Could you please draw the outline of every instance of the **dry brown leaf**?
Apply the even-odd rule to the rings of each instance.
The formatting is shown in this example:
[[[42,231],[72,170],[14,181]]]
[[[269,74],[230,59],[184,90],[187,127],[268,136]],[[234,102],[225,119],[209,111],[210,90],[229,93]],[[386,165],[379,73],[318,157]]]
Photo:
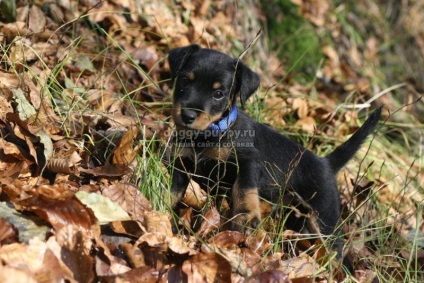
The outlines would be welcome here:
[[[61,268],[60,263],[60,262],[53,252],[49,249],[46,249],[46,251],[44,255],[43,266],[42,270],[41,270],[35,274],[39,282],[43,280],[45,280],[45,282],[62,282],[64,279],[64,274]]]
[[[281,97],[274,95],[269,97],[268,96],[266,100],[265,101],[266,108],[264,109],[266,117],[270,117],[265,121],[269,124],[274,127],[280,127],[285,125],[285,121],[282,117],[286,116],[288,111],[286,101]]]
[[[235,250],[231,250],[223,248],[217,247],[214,250],[228,260],[231,265],[233,271],[245,277],[251,276],[252,274],[256,274],[262,272],[263,270],[261,263],[262,259],[260,256],[248,248],[242,248]]]
[[[18,235],[18,231],[14,226],[4,219],[0,217],[0,246],[13,243],[18,241],[19,240]]]
[[[309,105],[307,100],[303,98],[295,98],[293,101],[292,106],[293,110],[297,110],[297,113],[300,119],[307,117],[309,110]]]
[[[42,263],[45,251],[46,251],[46,244],[37,238],[33,238],[28,245],[17,243],[12,244],[0,247],[0,258],[2,262],[9,266],[14,267],[21,267],[24,269],[34,272],[38,270],[42,267]]]
[[[126,235],[137,238],[141,236],[143,232],[140,226],[136,221],[131,220],[129,221],[114,221],[109,223],[109,227],[116,233],[124,235]]]
[[[212,238],[208,240],[208,242],[214,245],[222,248],[231,249],[236,249],[239,247],[244,245],[247,239],[245,235],[239,232],[235,231],[224,231],[219,233]]]
[[[126,131],[121,140],[119,145],[115,148],[112,159],[112,163],[115,164],[129,165],[134,159],[136,155],[138,150],[138,146],[134,147],[134,142],[137,136],[138,132],[138,128],[134,127],[132,127]]]
[[[55,173],[70,174],[78,174],[78,167],[75,165],[78,165],[81,160],[80,156],[77,152],[73,151],[70,155],[63,159],[64,158],[50,158],[47,164],[46,169],[50,171]]]
[[[139,248],[143,252],[143,256],[145,261],[147,265],[156,267],[158,270],[163,269],[167,261],[167,253],[168,249],[167,236],[159,232],[154,232],[152,233],[147,233],[141,236],[136,242],[134,246]]]
[[[205,213],[203,217],[201,225],[197,231],[197,233],[200,237],[204,238],[205,237],[213,231],[220,227],[221,223],[220,219],[220,215],[216,207],[213,207]]]
[[[363,270],[355,270],[355,277],[358,281],[360,283],[369,283],[374,282],[378,280],[378,276],[376,272],[372,270],[365,269]]]
[[[208,196],[206,192],[201,188],[199,184],[192,180],[191,179],[188,185],[184,196],[182,200],[182,202],[186,204],[186,205],[195,209],[201,209],[205,204],[207,200]]]
[[[136,246],[130,243],[120,243],[119,247],[122,249],[130,264],[132,268],[136,268],[146,266],[146,263],[144,259],[144,256],[141,250]]]
[[[43,31],[45,27],[46,23],[46,19],[43,12],[41,10],[37,5],[32,5],[29,12],[29,29],[33,32],[37,33]]]
[[[325,22],[326,18],[326,15],[330,7],[330,3],[326,0],[292,0],[292,2],[300,6],[300,10],[302,15],[313,23],[318,26],[323,26]]]
[[[16,21],[16,22],[3,25],[0,30],[3,33],[7,36],[12,38],[18,36],[29,34],[31,32],[26,28],[27,24],[27,23],[23,21]]]
[[[158,283],[164,283],[168,282],[167,279],[166,274],[163,276],[158,272],[156,268],[148,266],[142,266],[144,267],[139,267],[131,270],[125,273],[115,276],[105,277],[106,280],[109,279],[113,282],[122,283]]]
[[[0,70],[0,89],[7,88],[18,88],[20,84],[21,83],[19,78],[16,74],[11,72],[7,72],[3,70]],[[6,109],[3,105],[5,104],[9,104],[4,96],[0,96],[1,106],[2,104],[1,108],[0,109]],[[6,113],[11,112],[13,111],[8,111],[1,114],[3,115]],[[7,108],[11,109],[10,104]]]
[[[184,255],[184,254],[191,255],[189,256],[194,255],[198,253],[197,251],[188,246],[188,243],[185,238],[177,237],[178,236],[174,236],[172,237],[168,237],[167,239],[167,243],[170,250],[177,254]]]
[[[98,251],[95,256],[95,270],[97,276],[108,276],[120,274],[127,272],[131,270],[131,268],[127,266],[127,262],[118,256],[112,255],[110,248],[112,249],[112,244],[106,245],[101,239],[97,238],[95,240],[96,247]]]
[[[199,16],[205,16],[208,12],[210,8],[211,4],[211,0],[207,0],[203,1],[200,1],[201,4],[198,10]]]
[[[10,162],[10,163],[14,162],[18,162],[20,160],[24,160],[23,156],[21,154],[17,145],[11,142],[5,141],[4,139],[0,139],[0,147],[2,150],[2,154],[0,157],[1,160],[5,162]]]
[[[246,240],[246,243],[249,248],[253,251],[262,256],[266,255],[272,248],[273,244],[269,241],[269,237],[265,234],[263,235],[249,235]]]
[[[74,196],[62,199],[51,198],[43,195],[37,195],[15,203],[23,209],[28,210],[33,212],[51,224],[55,230],[59,230],[63,227],[70,224],[85,231],[89,231],[95,235],[100,235],[100,228],[94,215],[91,209],[88,208],[84,205]]]
[[[147,211],[144,213],[145,223],[145,228],[147,232],[151,232],[160,233],[168,237],[173,235],[172,230],[171,222],[170,221],[169,216],[156,211]]]
[[[231,267],[229,263],[225,258],[220,255],[216,253],[200,253],[193,256],[189,259],[184,262],[182,266],[182,270],[187,276],[187,282],[190,283],[214,282],[216,283],[223,282],[221,283],[231,282]]]
[[[132,173],[132,170],[127,165],[119,164],[111,164],[109,165],[105,165],[93,168],[94,169],[86,169],[79,167],[79,171],[84,173],[89,174],[96,176],[117,177],[124,176],[124,175]]]
[[[137,246],[145,244],[147,244],[147,246],[157,248],[161,248],[162,250],[166,250],[167,246],[166,240],[167,236],[165,234],[158,232],[149,232],[144,234],[139,238],[135,244]]]
[[[316,127],[314,118],[307,116],[298,120],[295,124],[296,126],[300,126],[304,131],[312,135],[313,134],[314,134]]]
[[[47,242],[47,246],[54,254],[59,261],[65,278],[66,278],[72,282],[91,282],[95,276],[94,272],[95,260],[90,254],[93,248],[93,243],[90,239],[90,236],[76,226],[69,224],[56,231],[55,236],[50,237]]]
[[[67,200],[73,196],[78,189],[77,187],[72,186],[72,184],[68,183],[59,183],[57,184],[50,185],[45,184],[39,185],[37,188],[37,192],[35,192],[39,195],[42,195],[47,198],[52,199],[63,200]]]
[[[275,283],[290,283],[292,282],[288,276],[284,273],[282,271],[276,270],[269,270],[249,277],[243,282],[248,283],[260,283],[264,282]]]
[[[278,269],[282,271],[289,276],[290,279],[306,277],[316,276],[318,271],[320,267],[315,261],[315,260],[306,254],[302,254],[301,256],[288,259],[280,262],[280,266]]]
[[[34,273],[28,270],[25,270],[19,267],[12,267],[1,265],[0,266],[0,281],[4,283],[14,283],[19,282],[34,283],[38,283]]]
[[[107,111],[110,109],[111,105],[115,104],[118,100],[115,94],[112,90],[102,89],[91,89],[87,90],[87,92],[88,97],[87,99],[87,103],[93,107],[93,109],[99,110],[102,111]]]
[[[118,182],[105,187],[102,191],[102,195],[110,199],[121,206],[131,217],[133,219],[144,223],[144,213],[147,211],[151,211],[152,209],[150,202],[142,195],[137,187],[131,184]]]
[[[153,46],[142,46],[138,48],[137,48],[133,56],[134,59],[137,60],[139,64],[145,67],[148,71],[150,73],[154,72],[159,70],[158,69],[159,65],[157,64],[160,59],[157,49]]]

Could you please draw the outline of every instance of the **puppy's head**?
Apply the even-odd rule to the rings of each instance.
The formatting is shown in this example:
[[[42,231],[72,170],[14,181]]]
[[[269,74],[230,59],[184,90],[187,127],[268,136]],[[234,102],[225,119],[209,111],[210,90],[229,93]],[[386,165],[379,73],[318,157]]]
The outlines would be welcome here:
[[[256,90],[259,86],[260,81],[258,75],[251,70],[240,61],[215,50],[201,48],[197,45],[191,45],[186,47],[178,48],[171,50],[168,57],[170,68],[175,81],[175,87],[173,99],[173,109],[172,114],[174,121],[179,127],[201,131],[207,129],[210,124],[219,120],[229,109],[231,104],[235,103],[235,95],[240,93],[240,98],[242,105]]]

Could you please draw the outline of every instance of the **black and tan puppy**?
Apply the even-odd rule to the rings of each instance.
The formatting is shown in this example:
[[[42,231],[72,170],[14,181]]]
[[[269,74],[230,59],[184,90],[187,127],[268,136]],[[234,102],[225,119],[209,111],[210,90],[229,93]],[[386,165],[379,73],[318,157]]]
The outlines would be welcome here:
[[[179,149],[175,162],[175,169],[173,173],[172,194],[174,206],[179,202],[191,178],[208,189],[228,196],[231,201],[232,229],[241,230],[249,226],[254,227],[261,221],[260,198],[278,205],[297,206],[297,215],[301,212],[308,212],[306,207],[311,208],[316,216],[320,232],[324,235],[331,235],[339,221],[340,211],[340,201],[336,181],[336,174],[353,156],[378,123],[381,110],[375,111],[358,131],[347,141],[324,158],[318,157],[308,150],[269,127],[254,120],[235,106],[238,94],[242,105],[258,88],[260,81],[258,75],[241,62],[215,50],[201,48],[196,45],[173,49],[169,54],[169,63],[175,82],[172,115],[177,128]],[[301,232],[311,231],[305,218],[297,217],[294,212],[285,223],[286,227]]]

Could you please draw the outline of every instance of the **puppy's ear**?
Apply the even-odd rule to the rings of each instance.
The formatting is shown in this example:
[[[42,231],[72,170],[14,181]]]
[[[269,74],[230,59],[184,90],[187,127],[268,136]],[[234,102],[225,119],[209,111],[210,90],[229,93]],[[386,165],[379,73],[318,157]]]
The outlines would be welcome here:
[[[244,105],[247,100],[258,88],[260,83],[260,79],[259,76],[248,67],[240,61],[239,60],[237,67],[237,77],[239,88],[240,96],[240,100],[242,108],[244,108]]]
[[[184,66],[191,54],[192,54],[200,50],[202,48],[198,45],[195,44],[184,47],[177,48],[170,50],[168,57],[168,60],[172,76],[174,79],[178,74],[179,70]]]

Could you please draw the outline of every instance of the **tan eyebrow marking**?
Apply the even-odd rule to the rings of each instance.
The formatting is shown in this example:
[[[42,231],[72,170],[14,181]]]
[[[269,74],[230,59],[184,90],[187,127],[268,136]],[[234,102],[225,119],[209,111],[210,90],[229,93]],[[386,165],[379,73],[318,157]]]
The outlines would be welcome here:
[[[222,85],[219,81],[215,81],[217,82],[214,82],[212,86],[214,90],[215,89],[219,89]]]
[[[194,80],[195,76],[194,72],[190,72],[186,74],[188,75],[187,76],[189,80]]]

